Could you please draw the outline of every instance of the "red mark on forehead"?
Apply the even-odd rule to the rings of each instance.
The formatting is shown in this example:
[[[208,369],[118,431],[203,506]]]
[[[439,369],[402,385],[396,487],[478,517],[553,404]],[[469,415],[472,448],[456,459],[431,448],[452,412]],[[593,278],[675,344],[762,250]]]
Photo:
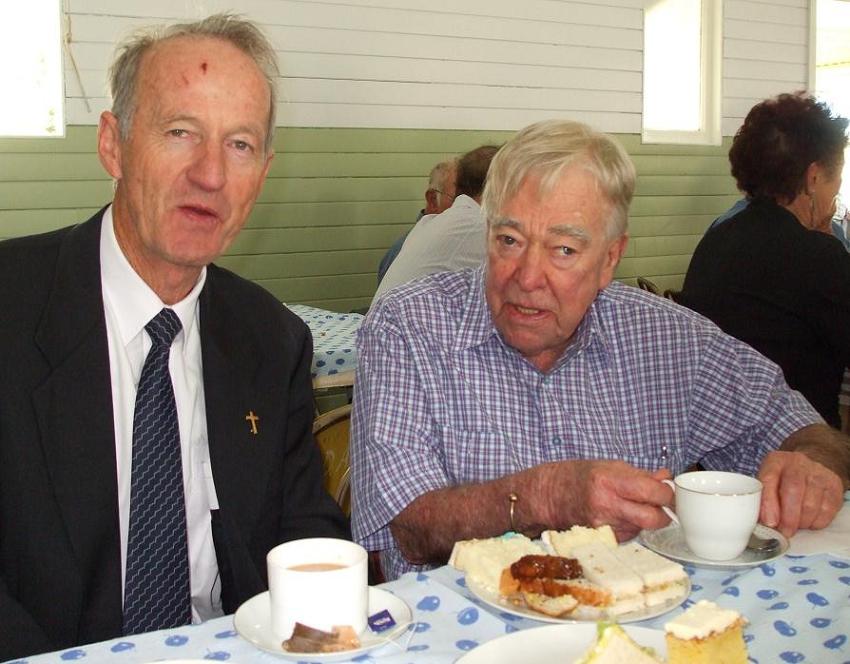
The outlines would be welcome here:
[[[202,62],[201,66],[201,70],[202,70],[205,75],[206,73],[208,68],[208,64],[206,62]]]
[[[186,75],[185,74],[181,74],[181,78],[185,86],[189,84],[189,81]]]

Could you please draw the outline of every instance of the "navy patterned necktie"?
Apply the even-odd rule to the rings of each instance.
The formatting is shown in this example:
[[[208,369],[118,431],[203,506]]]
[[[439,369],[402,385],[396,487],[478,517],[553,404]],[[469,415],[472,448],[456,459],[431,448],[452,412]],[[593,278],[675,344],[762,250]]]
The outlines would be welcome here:
[[[188,624],[191,620],[191,599],[185,506],[181,454],[176,404],[168,365],[172,341],[181,328],[180,320],[172,309],[164,308],[145,327],[153,343],[142,369],[135,404],[133,430],[130,511],[125,582],[123,621],[123,634],[134,634]]]

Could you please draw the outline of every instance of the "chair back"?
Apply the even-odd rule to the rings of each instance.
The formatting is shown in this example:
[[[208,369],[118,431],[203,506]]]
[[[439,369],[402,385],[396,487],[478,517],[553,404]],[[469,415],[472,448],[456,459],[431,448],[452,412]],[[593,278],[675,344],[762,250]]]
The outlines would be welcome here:
[[[329,494],[336,500],[346,514],[350,514],[350,483],[349,448],[351,405],[346,404],[318,416],[313,422],[313,435],[322,453],[324,465],[324,485]]]
[[[678,302],[679,297],[681,293],[681,291],[670,289],[666,289],[663,293],[663,297],[664,297],[674,302]]]
[[[660,291],[655,283],[648,279],[643,277],[637,277],[636,281],[639,288],[657,295],[661,295]]]

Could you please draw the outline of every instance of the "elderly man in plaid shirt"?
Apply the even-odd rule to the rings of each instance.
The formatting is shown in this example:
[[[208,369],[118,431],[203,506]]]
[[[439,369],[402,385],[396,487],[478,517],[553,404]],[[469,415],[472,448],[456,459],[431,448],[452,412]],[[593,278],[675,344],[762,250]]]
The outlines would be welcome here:
[[[706,319],[671,302],[613,281],[614,272],[627,246],[627,214],[636,175],[627,154],[613,140],[578,123],[551,120],[525,128],[501,150],[492,163],[482,203],[487,222],[488,260],[480,268],[432,275],[394,289],[375,304],[360,332],[351,448],[353,475],[353,533],[368,549],[380,551],[387,577],[445,562],[455,540],[498,535],[512,528],[533,537],[546,528],[610,524],[621,540],[668,522],[660,506],[672,503],[672,491],[660,481],[697,463],[708,469],[731,470],[758,476],[764,484],[760,521],[790,535],[800,528],[825,528],[841,506],[848,475],[848,439],[826,425],[802,395],[789,389],[779,368],[750,347],[725,334]]]

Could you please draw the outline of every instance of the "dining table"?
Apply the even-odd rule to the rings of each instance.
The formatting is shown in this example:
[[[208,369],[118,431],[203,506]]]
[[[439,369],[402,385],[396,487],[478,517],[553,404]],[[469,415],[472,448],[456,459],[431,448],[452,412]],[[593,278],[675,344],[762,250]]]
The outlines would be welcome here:
[[[322,379],[353,371],[357,365],[356,334],[364,318],[364,314],[336,312],[302,304],[285,304],[288,308],[306,323],[311,332],[313,340],[313,360],[311,366],[312,379]]]
[[[743,635],[753,664],[796,663],[850,663],[850,492],[846,493],[842,510],[826,530],[801,531],[791,538],[788,553],[769,562],[742,567],[708,568],[693,564],[684,564],[691,586],[689,597],[666,614],[633,624],[662,631],[665,623],[702,598],[739,612],[747,621]],[[407,574],[377,587],[406,602],[412,614],[411,624],[394,639],[348,661],[381,664],[451,664],[479,646],[515,632],[540,628],[546,624],[517,614],[480,598],[468,588],[463,574],[448,565],[433,570]],[[261,650],[240,635],[231,616],[223,616],[200,624],[110,640],[16,660],[18,664],[56,664],[70,662],[132,664],[159,661],[224,661],[247,664],[273,664],[283,661],[280,655]],[[321,660],[304,656],[295,661],[310,662]],[[534,662],[532,647],[527,662]]]

